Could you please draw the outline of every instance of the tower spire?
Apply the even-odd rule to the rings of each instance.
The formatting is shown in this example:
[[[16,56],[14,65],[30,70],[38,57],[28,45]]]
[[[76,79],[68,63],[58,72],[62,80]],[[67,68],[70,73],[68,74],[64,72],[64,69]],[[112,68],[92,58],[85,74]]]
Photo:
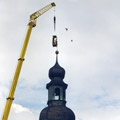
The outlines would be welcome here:
[[[48,90],[48,103],[47,101],[48,106],[41,111],[39,120],[75,120],[75,116],[73,111],[67,107],[66,106],[66,90],[68,85],[63,81],[63,80],[65,76],[65,72],[64,68],[61,67],[58,62],[58,56],[59,52],[60,51],[56,50],[56,62],[54,66],[49,69],[49,75],[50,81],[46,86],[46,87]]]
[[[56,55],[56,63],[58,63],[58,57],[59,51],[57,50],[55,51]]]

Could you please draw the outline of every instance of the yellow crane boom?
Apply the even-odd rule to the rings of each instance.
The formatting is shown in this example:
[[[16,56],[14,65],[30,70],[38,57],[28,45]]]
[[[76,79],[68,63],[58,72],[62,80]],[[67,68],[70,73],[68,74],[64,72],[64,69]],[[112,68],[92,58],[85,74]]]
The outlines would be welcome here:
[[[13,79],[11,87],[9,93],[5,106],[2,118],[2,120],[7,120],[9,115],[10,110],[12,103],[12,102],[14,99],[14,95],[15,91],[19,76],[21,69],[24,59],[25,54],[29,40],[32,30],[32,28],[36,26],[36,19],[43,14],[53,7],[56,6],[54,2],[44,7],[31,15],[30,16],[30,20],[28,25],[28,29],[26,35],[23,45],[21,52],[20,57],[18,60],[18,62],[15,73]]]

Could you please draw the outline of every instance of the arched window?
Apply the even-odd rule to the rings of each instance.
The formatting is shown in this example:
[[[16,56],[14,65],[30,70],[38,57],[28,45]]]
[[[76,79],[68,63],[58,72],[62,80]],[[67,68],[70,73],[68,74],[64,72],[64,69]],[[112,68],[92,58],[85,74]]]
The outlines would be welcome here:
[[[60,100],[60,88],[55,88],[55,100]]]
[[[65,90],[63,90],[63,98],[65,101]]]

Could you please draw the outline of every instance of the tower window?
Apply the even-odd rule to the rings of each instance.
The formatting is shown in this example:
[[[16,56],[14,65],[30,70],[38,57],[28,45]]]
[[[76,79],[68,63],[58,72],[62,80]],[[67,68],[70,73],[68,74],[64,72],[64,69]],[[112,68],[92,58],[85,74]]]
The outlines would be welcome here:
[[[60,89],[59,88],[55,88],[55,100],[60,100]]]
[[[65,100],[65,89],[63,92],[63,97]]]

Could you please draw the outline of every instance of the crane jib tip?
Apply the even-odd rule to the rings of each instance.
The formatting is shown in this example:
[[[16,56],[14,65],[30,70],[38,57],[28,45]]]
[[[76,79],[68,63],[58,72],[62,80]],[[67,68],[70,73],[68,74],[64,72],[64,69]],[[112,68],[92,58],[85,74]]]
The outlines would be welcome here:
[[[53,6],[57,6],[56,5],[54,2],[50,4]]]

